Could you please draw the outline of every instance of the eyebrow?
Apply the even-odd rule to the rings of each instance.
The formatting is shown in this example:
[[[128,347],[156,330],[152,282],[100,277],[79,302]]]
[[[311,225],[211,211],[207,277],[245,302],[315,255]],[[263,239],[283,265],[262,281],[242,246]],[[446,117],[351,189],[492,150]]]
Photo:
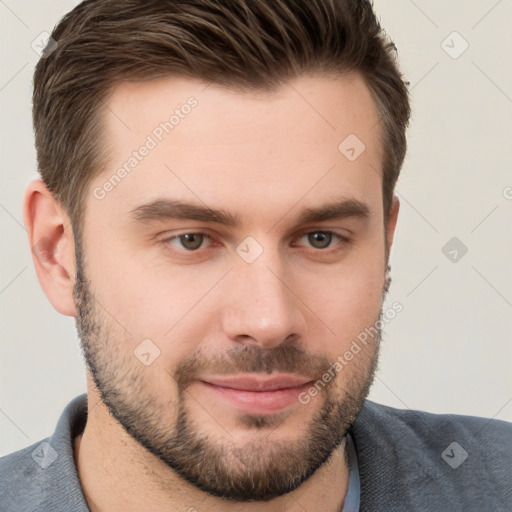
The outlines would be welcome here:
[[[368,220],[371,216],[371,211],[367,204],[355,199],[345,199],[334,203],[323,205],[319,207],[304,209],[298,217],[297,224],[306,224],[315,222],[319,222],[335,220],[341,220],[347,218],[356,218],[364,220]]]
[[[136,207],[129,212],[131,218],[137,222],[147,223],[172,219],[185,220],[192,220],[210,223],[218,223],[233,228],[239,227],[243,224],[241,217],[221,209],[212,209],[206,206],[167,199],[157,199],[150,202]],[[342,200],[320,206],[303,209],[298,216],[296,221],[298,225],[351,218],[367,220],[371,217],[371,209],[364,203],[356,199],[342,199]]]
[[[162,199],[158,199],[149,203],[140,205],[129,212],[131,217],[137,222],[146,223],[171,219],[193,220],[211,223],[217,223],[225,225],[229,227],[236,227],[241,224],[241,220],[239,216],[230,213],[224,210],[215,210],[208,207],[184,202],[176,200]]]

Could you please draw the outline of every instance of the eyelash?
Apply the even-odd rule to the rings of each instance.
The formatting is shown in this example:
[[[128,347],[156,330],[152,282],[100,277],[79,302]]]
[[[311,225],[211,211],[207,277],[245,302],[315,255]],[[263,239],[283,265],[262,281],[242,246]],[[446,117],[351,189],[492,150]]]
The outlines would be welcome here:
[[[342,246],[351,242],[350,238],[333,231],[327,230],[315,230],[306,232],[295,238],[295,240],[299,240],[308,235],[320,233],[332,236],[334,239],[338,239],[338,243]],[[172,245],[171,241],[176,240],[185,235],[199,235],[203,236],[205,241],[210,241],[210,244],[214,241],[212,236],[204,232],[198,231],[186,231],[162,240],[162,244],[168,248]],[[325,248],[308,247],[319,252],[329,252],[335,249],[337,244],[331,245]],[[184,248],[180,249],[174,248],[170,250],[175,250],[179,252],[190,253],[196,253],[205,248],[200,247],[199,248],[192,250]],[[210,247],[209,244],[206,248]]]

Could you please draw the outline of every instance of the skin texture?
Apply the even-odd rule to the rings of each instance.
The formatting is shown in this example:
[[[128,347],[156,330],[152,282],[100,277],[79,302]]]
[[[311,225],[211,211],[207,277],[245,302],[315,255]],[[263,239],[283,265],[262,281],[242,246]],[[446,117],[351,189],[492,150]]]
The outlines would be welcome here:
[[[344,436],[368,392],[377,362],[379,339],[376,335],[307,405],[297,400],[276,413],[252,414],[241,411],[200,381],[220,375],[285,373],[317,381],[364,329],[375,325],[381,313],[385,287],[386,243],[391,247],[399,206],[395,197],[388,225],[384,227],[381,185],[381,147],[376,106],[362,78],[353,73],[342,78],[303,76],[270,93],[236,92],[188,79],[168,78],[115,87],[104,112],[104,139],[108,153],[106,168],[92,182],[87,200],[82,240],[74,240],[67,214],[38,179],[30,184],[25,194],[24,217],[31,245],[40,245],[33,258],[40,283],[55,309],[76,319],[88,369],[89,418],[83,434],[75,439],[75,455],[82,486],[91,510],[140,510],[277,511],[314,510],[321,499],[323,511],[337,511],[342,505],[348,484]],[[171,199],[230,213],[241,222],[236,226],[191,219],[134,220],[131,210],[157,199]],[[303,209],[317,208],[343,200],[364,202],[370,215],[303,223],[297,221]],[[154,148],[112,188],[104,184],[150,136],[157,140]],[[192,96],[196,106],[158,140],[154,130]],[[367,148],[354,162],[349,160],[337,147],[350,134],[356,134]],[[137,357],[142,340],[145,354],[150,353],[148,366]],[[206,233],[208,237],[180,237],[187,233]],[[327,230],[349,239],[328,238]],[[110,191],[99,199],[98,188]]]

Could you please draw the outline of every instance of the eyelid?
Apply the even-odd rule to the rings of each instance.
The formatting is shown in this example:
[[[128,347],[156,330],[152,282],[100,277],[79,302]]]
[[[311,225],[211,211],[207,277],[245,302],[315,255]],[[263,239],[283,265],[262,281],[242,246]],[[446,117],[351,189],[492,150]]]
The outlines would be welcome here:
[[[161,243],[167,246],[171,245],[178,251],[183,252],[187,252],[191,253],[198,252],[202,249],[206,249],[210,247],[214,242],[213,236],[208,233],[204,231],[185,230],[171,236],[167,236],[161,240]],[[201,235],[210,242],[207,247],[202,247],[198,249],[194,250],[181,249],[173,245],[171,241],[175,240],[184,235]]]
[[[171,236],[167,236],[161,240],[161,243],[167,246],[172,245],[177,251],[187,253],[195,253],[209,248],[213,245],[215,245],[215,237],[205,230],[198,230],[190,229],[181,231]],[[180,238],[179,237],[187,234],[194,235],[201,235],[211,242],[205,247],[195,250],[191,250],[176,248],[170,241]],[[306,235],[314,233],[323,233],[331,235],[338,239],[338,244],[333,245],[323,249],[319,249],[309,246],[310,249],[320,251],[326,252],[330,249],[335,249],[339,244],[348,243],[351,241],[351,237],[329,229],[313,229],[309,228],[301,232],[298,235],[294,236],[292,240],[294,244]]]
[[[338,238],[339,243],[328,247],[324,249],[319,249],[309,246],[311,249],[326,252],[330,249],[334,249],[340,244],[348,243],[352,240],[350,237],[329,229],[309,229],[303,232],[295,237],[294,240],[299,240],[305,236],[314,233],[322,233],[331,235],[334,237]]]

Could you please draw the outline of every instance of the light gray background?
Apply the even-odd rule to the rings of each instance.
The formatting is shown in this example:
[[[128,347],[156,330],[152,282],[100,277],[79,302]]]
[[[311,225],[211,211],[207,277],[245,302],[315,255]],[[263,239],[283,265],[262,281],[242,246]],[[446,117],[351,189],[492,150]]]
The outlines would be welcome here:
[[[375,8],[397,46],[402,69],[411,83],[413,115],[409,136],[409,152],[397,190],[402,204],[392,256],[393,281],[387,305],[399,300],[404,309],[386,326],[379,373],[371,393],[372,400],[398,407],[486,416],[512,421],[512,124],[512,2],[508,0],[375,0]],[[0,456],[35,442],[52,433],[58,417],[67,402],[85,389],[85,375],[73,319],[57,314],[41,291],[33,266],[22,218],[22,196],[27,183],[37,175],[31,125],[31,78],[38,56],[30,46],[42,31],[50,32],[59,18],[78,3],[68,0],[0,0],[0,33],[2,64],[0,73],[1,153],[0,226],[2,240],[0,286]],[[454,235],[468,247],[468,253],[453,263],[441,250]],[[463,38],[470,47],[456,58],[464,46]]]

